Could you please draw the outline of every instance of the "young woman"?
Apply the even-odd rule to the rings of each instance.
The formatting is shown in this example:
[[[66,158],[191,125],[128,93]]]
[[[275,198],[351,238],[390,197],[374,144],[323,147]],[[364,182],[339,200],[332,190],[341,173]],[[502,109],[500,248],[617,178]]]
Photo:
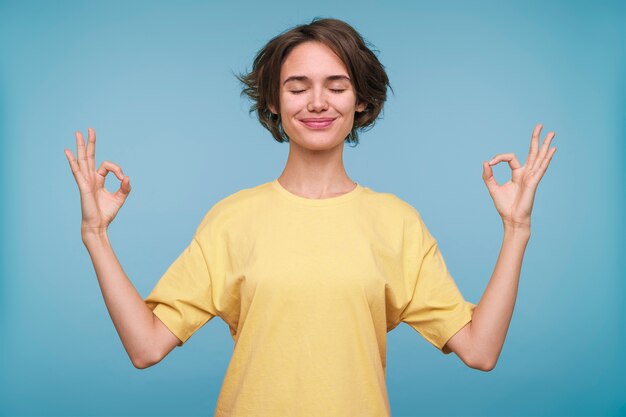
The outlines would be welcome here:
[[[228,323],[235,345],[216,408],[216,416],[382,416],[391,414],[385,382],[386,334],[404,321],[445,354],[453,352],[468,366],[485,372],[493,369],[501,351],[513,312],[524,251],[530,236],[530,220],[535,192],[556,148],[549,148],[555,133],[549,133],[539,148],[541,125],[534,127],[527,162],[521,166],[514,154],[500,154],[483,164],[483,178],[504,225],[504,239],[495,270],[478,305],[465,301],[447,269],[436,242],[416,209],[392,194],[375,191],[350,179],[341,160],[345,142],[358,142],[358,131],[372,126],[384,105],[389,84],[384,68],[353,27],[337,19],[315,19],[309,24],[298,26],[275,37],[257,53],[251,73],[239,77],[259,119],[277,141],[289,143],[289,157],[279,178],[232,194],[210,207],[189,243],[144,301],[126,276],[110,245],[106,230],[130,193],[130,181],[119,166],[106,160],[95,170],[95,131],[90,128],[86,147],[81,132],[76,133],[78,162],[68,148],[65,152],[81,194],[82,237],[91,257],[108,311],[133,364],[142,369],[160,362],[174,347],[183,345],[191,335],[216,315]],[[505,160],[512,169],[512,181],[497,185],[490,167]],[[114,195],[104,189],[105,176],[112,171],[122,183]]]

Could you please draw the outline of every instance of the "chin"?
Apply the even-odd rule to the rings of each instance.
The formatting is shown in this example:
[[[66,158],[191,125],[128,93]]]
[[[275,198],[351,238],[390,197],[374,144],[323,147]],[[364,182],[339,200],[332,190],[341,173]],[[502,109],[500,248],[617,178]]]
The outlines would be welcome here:
[[[341,137],[338,141],[337,138],[329,137],[325,137],[321,135],[317,137],[307,135],[306,137],[293,140],[296,143],[301,147],[311,150],[319,151],[332,149],[338,146],[343,145],[345,135]]]
[[[291,140],[301,147],[312,150],[326,150],[335,148],[344,144],[344,140],[351,131],[337,133],[330,131],[313,131],[296,129],[295,135],[290,135],[288,131],[285,131]]]

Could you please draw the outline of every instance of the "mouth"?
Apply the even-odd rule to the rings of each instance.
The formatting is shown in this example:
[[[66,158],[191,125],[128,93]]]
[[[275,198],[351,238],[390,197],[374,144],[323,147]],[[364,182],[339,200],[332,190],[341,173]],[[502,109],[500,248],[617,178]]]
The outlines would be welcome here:
[[[307,119],[300,119],[300,122],[307,127],[311,129],[324,129],[328,127],[333,123],[336,118],[309,118]]]

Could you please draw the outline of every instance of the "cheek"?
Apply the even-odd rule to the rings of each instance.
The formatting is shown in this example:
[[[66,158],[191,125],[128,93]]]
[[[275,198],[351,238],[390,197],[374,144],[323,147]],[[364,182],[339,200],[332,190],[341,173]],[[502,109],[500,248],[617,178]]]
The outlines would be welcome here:
[[[296,96],[286,97],[282,96],[281,99],[281,108],[283,113],[287,115],[292,115],[299,112],[304,108],[306,109],[306,101],[301,98]]]
[[[340,111],[347,116],[352,115],[356,112],[356,100],[353,94],[349,94],[351,95],[346,95],[342,97],[337,102],[337,108],[342,110]]]

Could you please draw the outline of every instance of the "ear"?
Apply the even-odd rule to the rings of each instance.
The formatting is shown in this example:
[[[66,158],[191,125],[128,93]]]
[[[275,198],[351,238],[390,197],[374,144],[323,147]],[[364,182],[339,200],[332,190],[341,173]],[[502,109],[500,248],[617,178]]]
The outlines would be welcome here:
[[[268,107],[271,113],[275,114],[276,115],[279,113],[275,110],[274,106],[270,105],[268,105]]]
[[[362,103],[358,103],[356,107],[356,112],[362,112],[366,109],[367,105],[367,103],[363,102]]]

